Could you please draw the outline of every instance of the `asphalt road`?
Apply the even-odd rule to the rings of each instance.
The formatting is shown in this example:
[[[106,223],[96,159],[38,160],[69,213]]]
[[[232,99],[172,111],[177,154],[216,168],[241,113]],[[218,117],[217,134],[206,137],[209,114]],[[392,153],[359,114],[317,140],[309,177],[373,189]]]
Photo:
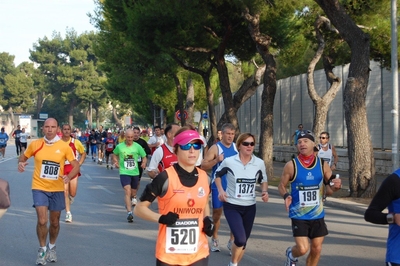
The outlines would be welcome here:
[[[88,158],[82,168],[82,175],[79,180],[78,194],[72,206],[73,224],[64,223],[65,212],[62,212],[61,228],[57,244],[58,265],[155,265],[154,249],[157,236],[157,224],[148,222],[135,217],[133,224],[127,223],[123,200],[123,192],[119,180],[118,172],[96,164]],[[31,184],[31,177],[33,170],[33,159],[28,160],[27,172],[17,173],[17,158],[10,152],[8,158],[0,160],[1,177],[9,181],[11,189],[12,206],[0,221],[0,265],[35,265],[38,246],[36,234],[36,213],[32,207]],[[361,214],[333,206],[326,206],[326,221],[330,233],[325,240],[320,265],[329,266],[345,265],[364,266],[384,265],[387,226],[379,226],[366,223]],[[293,244],[289,220],[281,198],[275,193],[270,193],[270,202],[264,203],[258,198],[257,215],[251,237],[248,242],[245,255],[240,265],[268,266],[283,265],[285,258],[284,254],[287,247]],[[210,254],[209,266],[227,265],[230,259],[229,253],[226,248],[229,232],[226,221],[223,220],[220,232],[221,252]],[[140,190],[149,182],[149,178],[143,177]],[[305,256],[299,259],[299,265],[305,265]],[[152,207],[156,210],[157,204],[153,202]]]

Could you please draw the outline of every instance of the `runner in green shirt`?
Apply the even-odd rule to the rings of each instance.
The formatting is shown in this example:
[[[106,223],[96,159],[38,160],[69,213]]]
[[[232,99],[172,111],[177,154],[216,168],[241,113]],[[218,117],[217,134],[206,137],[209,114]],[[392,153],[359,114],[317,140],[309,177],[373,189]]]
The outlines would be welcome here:
[[[139,182],[139,167],[145,168],[147,163],[146,153],[140,145],[133,141],[134,135],[133,130],[129,129],[125,133],[125,141],[117,145],[113,152],[113,162],[116,168],[119,168],[120,177],[120,181],[122,186],[124,190],[125,196],[124,196],[126,208],[128,214],[127,219],[129,223],[133,222],[132,207],[137,204],[136,198],[137,190]],[[138,159],[143,158],[139,166]]]

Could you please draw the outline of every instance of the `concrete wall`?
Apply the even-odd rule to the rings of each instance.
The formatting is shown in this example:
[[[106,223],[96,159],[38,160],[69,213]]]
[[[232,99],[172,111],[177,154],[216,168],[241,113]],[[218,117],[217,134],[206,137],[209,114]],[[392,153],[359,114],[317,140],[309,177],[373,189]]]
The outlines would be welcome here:
[[[305,129],[311,130],[314,116],[314,105],[308,94],[306,79],[306,74],[299,75],[283,79],[277,81],[277,90],[274,107],[274,145],[290,145],[291,141],[290,137],[294,133],[297,128],[299,123],[303,124]],[[371,61],[370,66],[371,70],[367,92],[366,102],[366,106],[368,125],[372,143],[374,149],[385,150],[391,150],[392,140],[393,117],[391,113],[392,107],[392,90],[391,86],[392,82],[391,74],[388,70],[381,68],[377,62]],[[334,69],[335,74],[342,79],[341,88],[329,108],[325,131],[329,132],[331,137],[330,142],[337,147],[347,148],[347,129],[345,123],[343,103],[343,90],[345,86],[348,74],[349,64],[341,66],[336,66]],[[261,119],[260,114],[263,85],[260,85],[255,94],[241,106],[237,113],[241,132],[250,132],[256,136],[260,136],[260,129]],[[316,89],[321,97],[329,88],[329,84],[326,80],[325,74],[323,70],[319,70],[315,72],[314,79]],[[215,109],[218,120],[224,112],[224,104],[221,97]]]
[[[392,154],[390,151],[375,151],[374,154],[375,162],[376,174],[380,174],[385,175],[392,173],[392,160],[391,162]],[[284,145],[280,146],[278,145],[274,145],[274,150],[273,154],[275,161],[284,162],[290,161],[297,152],[295,146]],[[337,166],[336,165],[337,170],[348,171],[349,167],[348,154],[346,149],[335,147],[339,158]]]

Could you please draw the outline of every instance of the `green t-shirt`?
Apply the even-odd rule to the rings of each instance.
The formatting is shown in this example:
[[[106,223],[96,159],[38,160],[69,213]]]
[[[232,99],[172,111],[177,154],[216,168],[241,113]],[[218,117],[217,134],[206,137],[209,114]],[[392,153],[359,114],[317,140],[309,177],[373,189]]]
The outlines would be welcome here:
[[[126,146],[125,142],[124,142],[117,145],[113,152],[115,155],[119,156],[119,169],[120,175],[126,175],[135,176],[139,175],[139,169],[141,162],[139,165],[138,159],[141,158],[146,157],[146,153],[144,149],[137,143],[135,141],[130,147]]]

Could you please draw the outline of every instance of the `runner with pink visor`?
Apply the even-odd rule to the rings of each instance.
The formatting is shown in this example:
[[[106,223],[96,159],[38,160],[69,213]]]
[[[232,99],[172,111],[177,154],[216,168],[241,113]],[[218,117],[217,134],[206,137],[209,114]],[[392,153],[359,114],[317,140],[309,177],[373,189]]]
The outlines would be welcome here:
[[[202,144],[204,144],[204,143],[200,136],[198,132],[194,130],[186,130],[175,136],[173,142],[173,146],[178,145],[185,145],[195,140]]]

